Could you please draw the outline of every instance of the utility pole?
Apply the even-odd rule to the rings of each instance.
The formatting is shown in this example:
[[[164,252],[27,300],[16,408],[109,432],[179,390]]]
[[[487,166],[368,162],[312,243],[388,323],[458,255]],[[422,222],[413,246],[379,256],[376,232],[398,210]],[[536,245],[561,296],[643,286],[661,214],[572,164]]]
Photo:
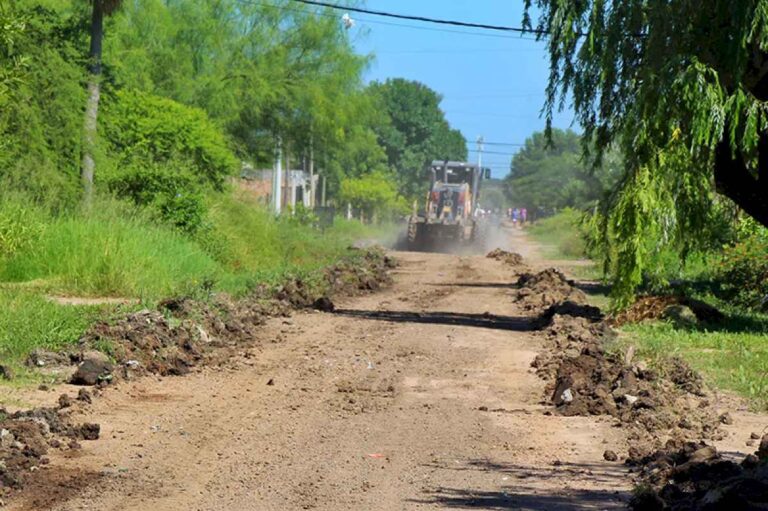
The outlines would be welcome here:
[[[482,135],[481,135],[477,137],[478,153],[478,167],[480,172],[482,172],[482,155],[484,139]]]
[[[315,205],[316,185],[315,181],[314,162],[314,149],[313,138],[310,133],[309,162],[310,188],[310,198],[309,205],[310,209],[314,209]]]
[[[277,145],[275,165],[273,173],[272,185],[273,207],[273,212],[278,216],[281,212],[281,197],[282,189],[281,191],[282,177],[282,145],[279,136],[277,139]]]

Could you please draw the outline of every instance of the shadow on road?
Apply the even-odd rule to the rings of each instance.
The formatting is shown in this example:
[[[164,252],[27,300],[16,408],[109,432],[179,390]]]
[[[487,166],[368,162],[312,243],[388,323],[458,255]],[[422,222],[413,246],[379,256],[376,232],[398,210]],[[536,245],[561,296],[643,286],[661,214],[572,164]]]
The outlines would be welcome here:
[[[444,312],[418,312],[396,311],[377,311],[342,309],[338,309],[334,313],[343,316],[385,321],[407,323],[438,324],[457,326],[465,326],[518,331],[529,331],[534,329],[532,318],[522,317],[502,316],[490,314],[475,314]]]
[[[442,463],[438,462],[427,465],[430,469],[460,471],[475,471],[497,473],[506,481],[498,490],[464,489],[444,487],[438,487],[424,492],[424,497],[420,499],[410,499],[411,503],[434,505],[446,508],[465,509],[508,510],[583,510],[624,509],[629,495],[625,492],[600,489],[573,489],[567,487],[580,475],[588,477],[591,483],[599,487],[624,482],[626,475],[619,466],[610,466],[602,464],[586,464],[564,463],[550,467],[534,467],[512,464],[503,464],[485,460],[470,460],[457,464],[455,460]],[[547,480],[562,480],[563,489],[557,492],[534,486],[536,482]]]
[[[427,283],[428,286],[441,287],[454,287],[477,288],[487,288],[510,289],[519,289],[520,287],[517,283],[491,282],[464,282],[460,283]]]

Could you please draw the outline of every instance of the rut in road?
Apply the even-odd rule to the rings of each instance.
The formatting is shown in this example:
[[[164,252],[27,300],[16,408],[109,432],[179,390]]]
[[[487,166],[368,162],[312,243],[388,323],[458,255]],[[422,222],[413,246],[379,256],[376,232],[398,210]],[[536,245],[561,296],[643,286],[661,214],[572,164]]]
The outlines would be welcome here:
[[[110,389],[88,410],[86,419],[102,424],[102,440],[86,445],[77,457],[55,456],[38,483],[26,489],[11,509],[187,510],[386,509],[622,509],[631,483],[622,465],[603,461],[603,450],[624,448],[622,433],[608,418],[546,416],[547,406],[541,404],[544,385],[529,368],[543,342],[530,333],[529,313],[515,309],[509,296],[516,278],[514,268],[486,258],[424,253],[395,253],[400,263],[391,288],[376,294],[339,301],[337,314],[310,312],[268,322],[255,346],[220,368],[204,368],[186,377],[146,378]]]

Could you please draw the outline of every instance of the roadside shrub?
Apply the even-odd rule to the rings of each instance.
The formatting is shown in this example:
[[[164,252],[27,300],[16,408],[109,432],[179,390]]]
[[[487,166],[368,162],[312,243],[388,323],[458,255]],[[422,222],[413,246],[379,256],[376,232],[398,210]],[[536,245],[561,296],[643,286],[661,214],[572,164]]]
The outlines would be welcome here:
[[[205,200],[202,188],[198,183],[189,164],[179,161],[161,164],[141,161],[127,166],[118,173],[114,173],[105,179],[108,189],[122,199],[129,199],[136,205],[150,207],[162,221],[178,228],[185,233],[195,233],[201,226],[206,214]]]
[[[725,296],[740,305],[764,310],[768,309],[768,236],[755,235],[724,250],[722,262],[718,276]]]

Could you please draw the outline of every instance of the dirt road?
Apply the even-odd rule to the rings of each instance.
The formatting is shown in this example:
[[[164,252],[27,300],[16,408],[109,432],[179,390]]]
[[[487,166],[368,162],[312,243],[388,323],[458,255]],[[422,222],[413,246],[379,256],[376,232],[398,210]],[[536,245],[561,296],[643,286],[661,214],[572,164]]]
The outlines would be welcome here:
[[[541,342],[529,330],[529,320],[509,300],[515,269],[484,257],[396,252],[401,267],[394,271],[394,285],[384,292],[337,302],[337,313],[300,313],[288,320],[274,319],[263,329],[255,346],[222,368],[206,368],[186,377],[148,378],[118,386],[93,403],[83,418],[102,425],[102,440],[84,444],[77,457],[54,455],[39,486],[28,487],[9,509],[94,510],[185,510],[540,509],[610,509],[622,507],[631,483],[622,464],[602,461],[605,448],[620,450],[624,445],[621,430],[612,427],[608,419],[546,415],[548,407],[540,404],[544,385],[529,369]]]

